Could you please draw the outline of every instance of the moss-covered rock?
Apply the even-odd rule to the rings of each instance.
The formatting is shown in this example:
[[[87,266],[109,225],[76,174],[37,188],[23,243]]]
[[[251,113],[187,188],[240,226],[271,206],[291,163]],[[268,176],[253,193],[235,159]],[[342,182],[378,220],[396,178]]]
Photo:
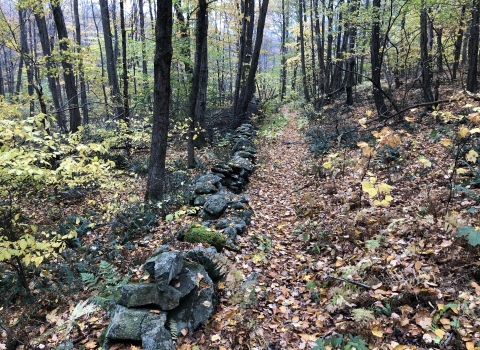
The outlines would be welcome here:
[[[221,233],[211,229],[205,226],[197,224],[193,224],[185,233],[184,241],[192,243],[207,243],[215,247],[219,253],[222,250],[226,243],[225,237]]]

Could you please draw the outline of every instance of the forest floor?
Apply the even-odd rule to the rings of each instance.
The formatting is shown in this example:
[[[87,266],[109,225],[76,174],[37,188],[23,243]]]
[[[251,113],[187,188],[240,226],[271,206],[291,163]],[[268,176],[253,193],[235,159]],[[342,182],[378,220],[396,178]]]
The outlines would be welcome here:
[[[475,180],[480,184],[480,175],[474,171],[480,147],[476,134],[480,128],[470,129],[467,118],[475,125],[480,124],[479,108],[462,101],[450,103],[446,108],[420,118],[417,110],[408,111],[402,120],[373,122],[368,109],[368,93],[366,89],[364,104],[349,109],[341,103],[333,104],[317,114],[307,109],[300,112],[299,104],[291,102],[262,122],[256,140],[258,151],[256,169],[247,188],[254,214],[246,235],[238,236],[238,251],[223,250],[231,263],[229,273],[218,285],[219,304],[211,319],[191,336],[179,332],[176,347],[182,350],[358,349],[400,350],[411,349],[480,349],[480,232],[480,196]],[[75,285],[64,285],[46,293],[32,281],[32,289],[38,301],[33,305],[19,300],[0,312],[2,321],[25,336],[35,348],[55,348],[69,339],[77,349],[96,349],[110,319],[104,309],[74,318],[75,306],[100,292],[84,285],[77,275]],[[119,277],[130,275],[132,282],[149,280],[141,265],[157,246],[168,243],[180,251],[192,246],[175,240],[175,232],[200,218],[183,214],[171,221],[164,220],[129,245],[108,247],[109,225],[101,225],[82,236],[82,247],[102,247],[92,261],[108,260]],[[145,177],[125,173],[115,178],[115,188],[89,194],[80,202],[60,202],[57,213],[44,213],[37,220],[59,222],[72,213],[98,211],[96,223],[111,222],[108,208],[117,201],[129,208],[135,207],[145,188]],[[48,284],[61,279],[51,271],[44,269],[35,273],[35,278]],[[207,158],[216,152],[206,150],[198,153],[208,170]],[[139,349],[139,344],[117,344],[112,349]],[[168,154],[172,161],[182,158],[185,152],[180,149]],[[0,349],[5,349],[7,329],[0,330]],[[81,263],[87,257],[71,256],[68,264]],[[456,236],[460,229],[470,233],[469,240]],[[110,259],[109,250],[117,254]],[[468,117],[461,119],[459,111]]]

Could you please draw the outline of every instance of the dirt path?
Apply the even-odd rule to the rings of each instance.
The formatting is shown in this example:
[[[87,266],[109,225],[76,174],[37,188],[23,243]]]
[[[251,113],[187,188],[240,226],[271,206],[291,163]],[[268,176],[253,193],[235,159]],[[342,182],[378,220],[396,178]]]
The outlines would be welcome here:
[[[299,173],[307,155],[307,147],[297,129],[297,118],[285,108],[283,112],[290,120],[282,135],[272,143],[265,142],[258,145],[258,154],[259,164],[248,188],[250,203],[255,213],[247,236],[241,238],[242,254],[235,255],[237,274],[238,278],[258,275],[257,283],[247,282],[243,293],[231,296],[220,301],[219,312],[215,315],[211,325],[215,334],[209,336],[205,343],[225,349],[309,349],[312,342],[318,338],[318,328],[321,324],[322,316],[316,304],[312,302],[311,293],[306,287],[306,283],[312,277],[309,271],[311,264],[310,258],[304,250],[304,244],[298,230],[303,220],[297,217],[296,208],[302,196],[296,191],[304,187],[308,178]]]

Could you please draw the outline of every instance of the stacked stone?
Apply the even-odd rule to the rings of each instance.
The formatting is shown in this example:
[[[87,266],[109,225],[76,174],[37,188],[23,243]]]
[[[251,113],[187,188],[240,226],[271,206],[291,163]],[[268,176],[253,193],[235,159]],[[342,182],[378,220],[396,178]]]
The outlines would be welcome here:
[[[108,349],[113,341],[124,340],[141,341],[144,350],[165,350],[174,349],[172,333],[177,333],[186,328],[191,332],[210,317],[214,310],[217,301],[214,292],[214,283],[220,279],[220,274],[211,258],[216,252],[214,248],[196,248],[184,253],[170,250],[170,246],[166,245],[157,249],[144,265],[144,269],[155,279],[155,283],[142,283],[125,285],[121,288],[120,295],[113,309],[110,323],[106,335],[106,342],[103,349]]]

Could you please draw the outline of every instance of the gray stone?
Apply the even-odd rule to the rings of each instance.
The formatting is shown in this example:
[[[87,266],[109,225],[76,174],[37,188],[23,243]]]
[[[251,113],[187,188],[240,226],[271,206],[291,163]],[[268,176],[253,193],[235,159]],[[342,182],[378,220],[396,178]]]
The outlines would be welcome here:
[[[167,291],[169,282],[180,272],[183,266],[183,258],[182,254],[176,251],[167,251],[148,259],[143,268],[152,276],[154,277],[159,291]]]
[[[179,275],[174,278],[171,282],[171,286],[175,288],[179,293],[180,299],[184,297],[190,293],[194,289],[196,285],[196,280],[197,276],[191,269],[187,267],[188,263],[182,270]]]
[[[214,193],[217,191],[217,187],[214,185],[210,183],[206,182],[197,182],[195,185],[195,193],[198,194],[207,194]]]
[[[233,202],[229,205],[234,209],[245,209],[245,207],[243,203],[239,201],[235,201],[237,202]]]
[[[251,221],[251,218],[253,214],[253,210],[249,209],[245,209],[243,210],[235,210],[233,213],[234,216],[243,220],[246,224],[246,225],[250,225]]]
[[[191,293],[184,299],[179,307],[169,312],[169,317],[176,323],[178,331],[188,328],[189,332],[193,332],[201,324],[209,319],[214,310],[216,301],[214,294],[213,282],[204,268],[204,267],[198,264],[193,264],[189,268],[197,275],[197,285]],[[204,276],[201,279],[200,276]]]
[[[249,151],[250,149],[255,147],[253,142],[247,138],[241,137],[237,139],[235,144],[232,149],[234,153],[235,152],[243,150],[247,150]]]
[[[223,176],[223,179],[226,175],[227,176],[232,173],[232,169],[227,165],[224,163],[220,163],[211,168],[212,172],[217,173]]]
[[[196,248],[192,249],[185,254],[185,258],[203,265],[208,274],[213,281],[218,281],[221,276],[220,268],[218,266],[214,261],[214,259],[217,253],[216,249],[213,247],[209,247],[207,248]]]
[[[204,216],[204,219],[215,219],[217,218],[223,213],[227,206],[227,200],[221,195],[211,195],[207,197],[207,198],[203,208],[205,212],[209,214],[210,215]]]
[[[234,227],[230,226],[229,226],[224,229],[223,233],[228,236],[228,238],[232,240],[233,241],[235,241],[237,235],[237,231]]]
[[[234,156],[237,156],[243,158],[247,158],[253,160],[255,160],[256,156],[253,154],[249,152],[242,150],[235,152]]]
[[[144,350],[174,350],[175,348],[171,336],[170,332],[164,327],[166,320],[166,316],[163,312],[162,314],[150,314],[146,316],[142,324],[141,329],[142,334],[141,337],[142,342],[142,346]]]
[[[130,284],[122,286],[121,291],[121,298],[116,302],[120,305],[131,308],[134,307],[143,306],[151,304],[158,304],[159,298],[158,292],[156,284],[152,283],[140,283],[136,284]]]
[[[246,172],[249,173],[253,172],[254,168],[254,166],[250,160],[242,157],[234,156],[228,163],[228,164],[232,169],[235,173],[239,173],[242,169]]]
[[[221,178],[219,175],[211,173],[198,177],[197,182],[206,182],[210,183],[214,185],[218,185],[220,182]]]
[[[205,204],[207,196],[203,195],[199,196],[194,199],[194,205],[197,206],[203,206]]]
[[[110,339],[125,340],[141,340],[141,326],[145,318],[149,313],[149,309],[131,309],[117,304],[107,330],[106,337]]]
[[[227,228],[230,224],[232,222],[230,218],[223,218],[219,220],[218,220],[215,226],[215,228],[219,230]]]

